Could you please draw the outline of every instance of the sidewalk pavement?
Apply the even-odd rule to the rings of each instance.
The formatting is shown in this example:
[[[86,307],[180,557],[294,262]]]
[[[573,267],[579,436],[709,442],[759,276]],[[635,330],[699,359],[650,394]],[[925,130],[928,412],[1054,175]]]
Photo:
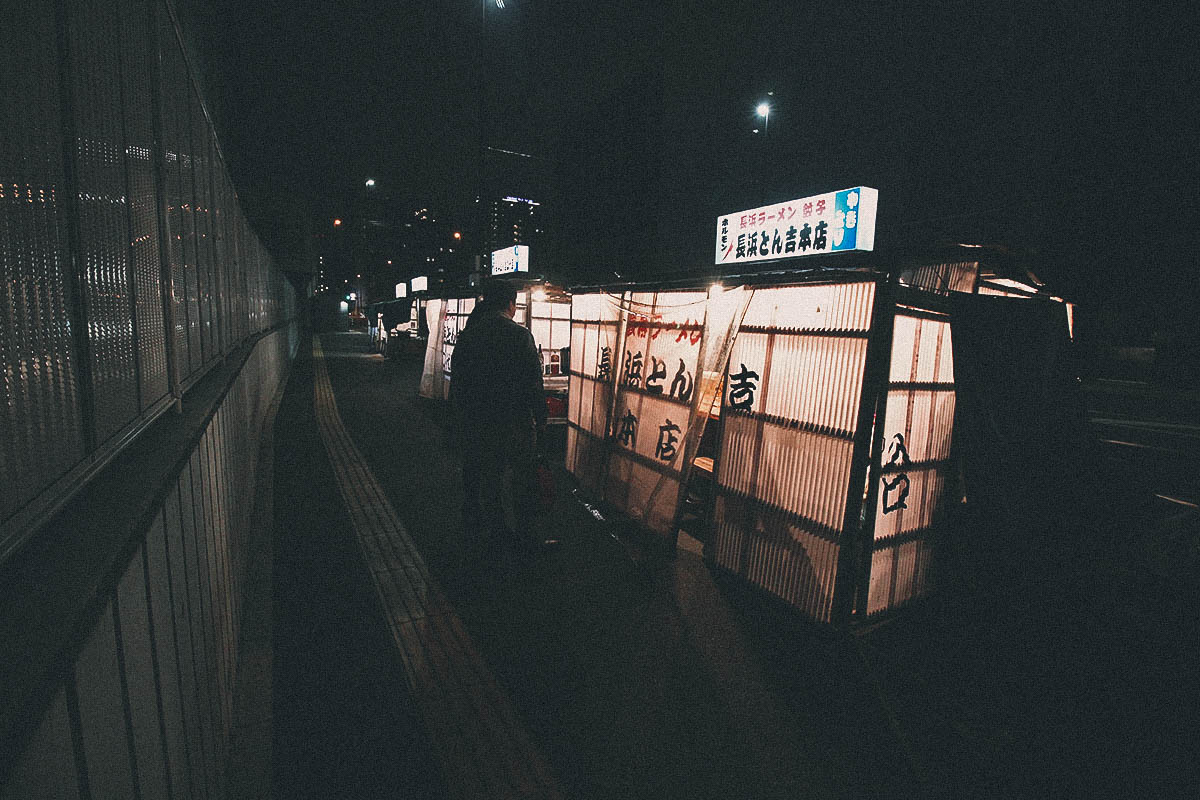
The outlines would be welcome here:
[[[273,636],[272,704],[272,796],[281,800],[299,798],[436,798],[446,796],[445,785],[422,729],[422,722],[405,684],[403,663],[387,632],[355,542],[314,418],[313,362],[302,346],[276,417],[272,606]]]
[[[558,505],[540,523],[562,546],[538,559],[507,556],[482,580],[463,569],[458,462],[444,405],[418,399],[419,360],[390,362],[368,352],[365,335],[325,334],[321,340],[341,420],[476,648],[547,763],[563,796],[575,798],[1020,797],[1149,796],[1181,796],[1197,777],[1191,696],[1196,674],[1189,605],[1117,570],[1074,571],[1045,591],[1014,591],[996,576],[985,597],[962,575],[943,594],[871,632],[842,638],[805,623],[733,582],[716,579],[693,552],[661,559],[613,521],[597,519],[577,500],[560,470]],[[379,612],[313,419],[313,361],[299,359],[276,421],[276,458],[274,783],[275,797],[443,797],[453,783],[437,771],[428,725],[406,687],[404,666]],[[1102,588],[1087,582],[1099,574],[1109,581]]]

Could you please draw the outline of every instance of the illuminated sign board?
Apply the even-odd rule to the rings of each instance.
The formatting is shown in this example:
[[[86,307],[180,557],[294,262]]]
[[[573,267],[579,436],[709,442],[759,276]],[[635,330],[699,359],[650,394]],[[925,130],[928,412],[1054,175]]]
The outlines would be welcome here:
[[[426,291],[428,286],[428,280],[427,276],[421,276],[411,279],[410,284],[412,292]]]
[[[491,254],[491,276],[511,273],[529,271],[529,249],[527,245],[516,245],[495,251]]]
[[[717,220],[715,263],[721,265],[852,251],[873,251],[878,191],[872,188],[856,187],[720,216]]]
[[[406,283],[400,282],[395,285],[395,298],[399,299],[407,297],[407,291],[408,287]]]

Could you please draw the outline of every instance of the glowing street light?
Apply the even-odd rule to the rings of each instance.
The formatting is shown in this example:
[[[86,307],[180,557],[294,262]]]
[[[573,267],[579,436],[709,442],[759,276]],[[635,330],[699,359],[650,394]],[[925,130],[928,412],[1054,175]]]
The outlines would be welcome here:
[[[764,136],[769,130],[769,117],[771,108],[769,104],[764,101],[757,106],[756,111],[757,115],[763,117],[764,121]]]
[[[339,218],[335,218],[333,221],[333,226],[338,227],[342,225],[342,220]]]
[[[365,182],[365,187],[371,188],[376,185],[376,181],[372,178],[368,178]]]

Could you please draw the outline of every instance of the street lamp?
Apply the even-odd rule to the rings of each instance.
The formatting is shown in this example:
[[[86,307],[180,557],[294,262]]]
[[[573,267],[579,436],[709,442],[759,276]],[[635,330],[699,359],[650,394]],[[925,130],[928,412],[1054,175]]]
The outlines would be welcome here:
[[[376,185],[376,181],[372,178],[367,178],[364,185],[368,188],[372,188]]]
[[[769,117],[771,108],[769,104],[764,101],[757,106],[756,111],[757,115],[763,117],[764,121],[764,136],[769,132]]]

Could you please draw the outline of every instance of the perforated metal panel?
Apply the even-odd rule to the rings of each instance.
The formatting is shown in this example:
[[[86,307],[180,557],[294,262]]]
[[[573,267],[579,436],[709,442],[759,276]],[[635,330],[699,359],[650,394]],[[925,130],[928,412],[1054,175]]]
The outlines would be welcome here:
[[[195,240],[195,263],[197,279],[197,300],[200,324],[199,330],[204,362],[211,362],[217,356],[216,337],[216,281],[210,215],[210,198],[211,164],[209,160],[211,137],[199,98],[194,90],[190,93],[189,112],[193,159],[193,199],[192,212]]]
[[[18,5],[7,10],[0,32],[6,101],[0,115],[0,345],[3,362],[0,411],[0,549],[7,555],[82,478],[89,449],[103,462],[125,440],[116,434],[134,431],[161,407],[170,385],[168,364],[175,359],[182,377],[192,376],[248,333],[257,332],[295,308],[292,292],[241,215],[166,3],[127,0]],[[165,305],[162,261],[166,261],[174,292]],[[174,315],[175,329],[167,331],[164,308]],[[160,132],[161,157],[156,157],[156,131]]]
[[[217,152],[215,141],[211,145],[211,157],[213,161],[213,171],[214,191],[211,210],[213,225],[215,261],[219,268],[220,275],[217,296],[218,333],[219,351],[225,353],[231,349],[232,337],[229,326],[231,309],[229,305],[232,269],[231,241],[229,237],[227,209],[228,205],[225,170]]]
[[[240,341],[245,335],[246,327],[244,255],[240,241],[240,216],[231,185],[227,187],[226,225],[230,249],[229,259],[230,279],[230,307],[231,311],[230,330],[233,341]]]
[[[0,258],[0,414],[0,522],[7,519],[83,457],[83,445],[80,388],[69,317],[70,258],[67,249],[61,106],[54,18],[38,4],[13,4],[0,27],[0,74],[4,75],[5,100],[0,107]]]
[[[160,53],[160,80],[162,147],[162,166],[166,196],[167,252],[171,277],[171,295],[169,301],[173,307],[174,325],[170,336],[179,375],[184,378],[192,372],[192,365],[188,334],[189,324],[183,243],[183,195],[181,166],[183,138],[180,128],[180,105],[186,102],[185,71],[182,52],[179,47],[170,17],[164,6],[158,5],[157,10],[157,36]]]
[[[180,173],[181,222],[185,299],[187,307],[187,337],[190,367],[189,376],[199,372],[205,361],[203,334],[203,321],[200,314],[201,292],[200,277],[197,259],[195,142],[193,138],[191,105],[195,102],[185,66],[179,77],[179,104],[177,108],[180,157],[179,163]]]
[[[145,4],[136,0],[122,0],[117,4],[120,15],[122,87],[124,108],[125,164],[128,193],[130,255],[134,278],[134,294],[141,407],[147,409],[168,392],[166,337],[163,314],[157,191],[153,163],[153,131],[151,85],[151,19]]]
[[[91,358],[96,438],[100,443],[132,421],[138,411],[138,383],[136,349],[134,342],[128,239],[129,223],[126,191],[121,81],[118,56],[120,48],[119,21],[112,9],[78,3],[68,15],[71,91],[75,114],[75,140],[73,149],[79,221],[78,255],[83,272],[83,285]]]

